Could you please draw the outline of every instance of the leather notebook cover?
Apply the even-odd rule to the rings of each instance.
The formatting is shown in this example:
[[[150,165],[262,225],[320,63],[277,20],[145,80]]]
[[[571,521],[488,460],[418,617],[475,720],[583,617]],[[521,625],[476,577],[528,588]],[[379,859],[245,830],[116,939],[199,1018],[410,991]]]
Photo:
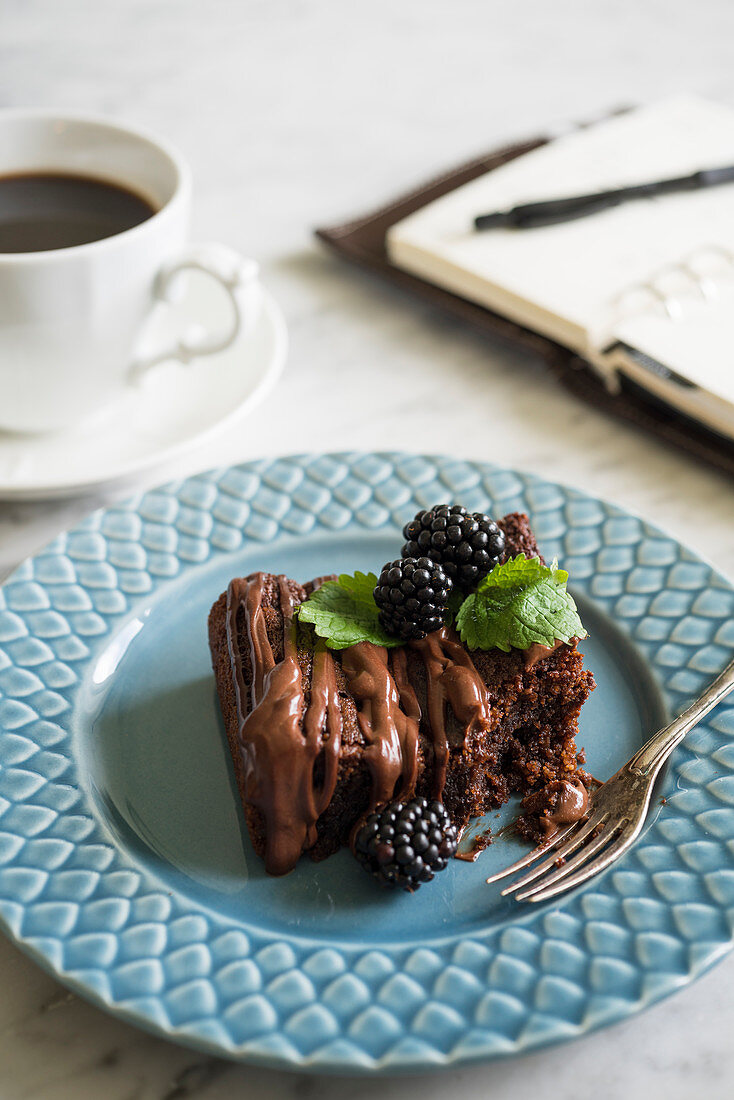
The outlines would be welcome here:
[[[406,272],[391,263],[386,252],[385,239],[389,228],[423,206],[477,177],[546,143],[549,138],[538,138],[510,146],[479,157],[448,172],[376,211],[339,226],[317,229],[316,236],[340,256],[374,273],[432,306],[470,324],[494,338],[522,345],[540,354],[559,381],[576,396],[599,408],[632,422],[730,475],[734,475],[734,443],[658,402],[645,391],[625,381],[621,393],[611,394],[585,362],[568,349],[539,334],[518,325],[509,319]]]

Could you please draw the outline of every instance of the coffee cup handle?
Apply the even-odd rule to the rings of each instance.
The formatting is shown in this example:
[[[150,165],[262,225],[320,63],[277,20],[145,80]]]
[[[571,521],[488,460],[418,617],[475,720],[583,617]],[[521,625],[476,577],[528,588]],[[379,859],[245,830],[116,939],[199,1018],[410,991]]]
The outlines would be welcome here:
[[[151,368],[165,361],[176,360],[186,365],[196,358],[215,354],[228,348],[253,319],[259,297],[258,266],[254,260],[244,258],[227,246],[220,244],[190,245],[160,269],[154,284],[154,300],[159,305],[171,304],[175,298],[182,274],[191,271],[207,274],[220,284],[231,302],[231,318],[227,327],[218,332],[202,331],[201,325],[191,329],[175,339],[157,347],[148,347],[137,356],[130,370],[130,382],[137,382]]]

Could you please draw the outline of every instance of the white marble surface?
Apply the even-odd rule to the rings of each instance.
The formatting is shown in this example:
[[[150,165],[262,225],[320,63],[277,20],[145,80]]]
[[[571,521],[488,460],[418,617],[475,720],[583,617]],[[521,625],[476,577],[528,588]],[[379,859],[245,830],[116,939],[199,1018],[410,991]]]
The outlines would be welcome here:
[[[734,104],[734,7],[725,0],[603,2],[527,0],[522,6],[476,0],[376,0],[359,6],[332,0],[1,0],[0,5],[0,106],[38,105],[104,113],[150,126],[179,144],[193,165],[196,184],[195,231],[200,239],[221,239],[257,257],[289,320],[292,348],[284,382],[265,408],[241,429],[178,465],[180,472],[266,453],[343,447],[433,449],[520,465],[608,497],[660,524],[734,575],[734,503],[730,481],[566,397],[535,360],[461,330],[322,255],[311,241],[310,228],[361,211],[430,172],[503,140],[623,103],[689,89]],[[345,1082],[254,1070],[207,1059],[141,1034],[69,995],[4,941],[0,941],[0,1098],[172,1100],[187,1097],[340,1097]],[[355,1082],[345,1087],[351,1097],[437,1098],[451,1092],[468,1100],[557,1096],[606,1100],[730,1098],[734,1090],[734,957],[698,982],[643,1015],[567,1046],[434,1078]],[[0,574],[103,499],[87,497],[62,503],[0,505]]]

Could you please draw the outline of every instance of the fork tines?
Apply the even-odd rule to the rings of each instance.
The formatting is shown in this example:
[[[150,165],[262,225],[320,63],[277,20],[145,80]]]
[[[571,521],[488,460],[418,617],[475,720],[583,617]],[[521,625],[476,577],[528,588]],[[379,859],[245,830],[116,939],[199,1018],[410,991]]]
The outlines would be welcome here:
[[[571,888],[597,873],[614,860],[622,848],[632,842],[625,827],[629,824],[626,818],[609,823],[609,812],[596,811],[584,822],[573,823],[504,870],[488,878],[487,883],[493,883],[536,864],[525,874],[502,890],[502,896],[514,894],[517,900],[536,902],[543,901]]]

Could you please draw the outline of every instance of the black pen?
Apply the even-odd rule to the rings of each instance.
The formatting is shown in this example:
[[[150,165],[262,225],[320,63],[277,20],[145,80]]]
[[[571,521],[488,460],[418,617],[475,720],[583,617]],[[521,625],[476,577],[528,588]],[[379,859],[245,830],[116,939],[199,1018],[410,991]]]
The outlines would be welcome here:
[[[734,166],[698,171],[691,175],[583,195],[518,205],[507,211],[481,215],[475,218],[474,227],[479,230],[494,228],[526,229],[555,224],[584,217],[636,199],[704,188],[734,182]]]

